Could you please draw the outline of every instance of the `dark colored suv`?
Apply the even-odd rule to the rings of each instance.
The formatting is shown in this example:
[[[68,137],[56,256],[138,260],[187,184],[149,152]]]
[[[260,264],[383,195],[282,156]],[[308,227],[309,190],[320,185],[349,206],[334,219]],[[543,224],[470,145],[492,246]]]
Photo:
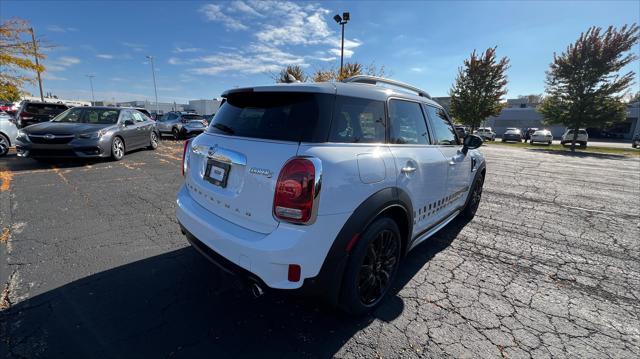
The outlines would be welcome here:
[[[19,128],[25,127],[37,123],[50,121],[59,114],[67,110],[69,107],[61,103],[48,103],[27,101],[23,101],[16,115],[17,124]]]

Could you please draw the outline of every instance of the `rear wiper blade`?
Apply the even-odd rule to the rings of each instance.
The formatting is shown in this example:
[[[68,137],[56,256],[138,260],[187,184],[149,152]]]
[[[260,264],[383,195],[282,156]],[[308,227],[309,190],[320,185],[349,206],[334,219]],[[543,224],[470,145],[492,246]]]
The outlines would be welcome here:
[[[232,128],[226,125],[220,123],[216,123],[212,126],[226,133],[233,135],[235,132]]]

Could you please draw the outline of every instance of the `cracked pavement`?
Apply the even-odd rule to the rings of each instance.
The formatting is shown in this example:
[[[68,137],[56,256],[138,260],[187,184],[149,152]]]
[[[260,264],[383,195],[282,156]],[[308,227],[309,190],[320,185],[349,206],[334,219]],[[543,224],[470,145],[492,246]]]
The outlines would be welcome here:
[[[73,162],[53,165],[12,157],[0,158],[0,357],[60,357],[253,357],[266,355],[285,357],[493,357],[526,358],[532,357],[631,358],[640,357],[640,160],[606,155],[571,156],[504,147],[482,147],[489,163],[484,194],[476,219],[466,224],[456,220],[406,256],[396,281],[396,289],[376,312],[364,318],[349,318],[312,299],[271,292],[257,300],[233,287],[232,281],[190,247],[180,233],[175,217],[175,195],[181,182],[180,167],[181,143],[164,140],[157,152],[139,151],[128,154],[122,162]]]

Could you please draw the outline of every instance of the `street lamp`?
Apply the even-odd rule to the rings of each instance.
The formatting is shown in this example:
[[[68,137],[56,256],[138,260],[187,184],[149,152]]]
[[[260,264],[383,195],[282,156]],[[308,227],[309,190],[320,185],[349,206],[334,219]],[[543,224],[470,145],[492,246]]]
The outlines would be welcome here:
[[[146,58],[150,60],[152,72],[152,74],[154,86],[156,110],[156,117],[159,113],[158,101],[157,90],[155,75],[155,71],[154,66],[153,56],[147,55]]]
[[[94,91],[93,86],[92,79],[96,76],[94,75],[86,75],[89,79],[91,92],[92,98],[92,105],[95,105]]]
[[[349,12],[343,12],[342,17],[340,15],[336,14],[333,18],[339,25],[341,25],[342,30],[341,49],[340,74],[342,76],[343,68],[344,46],[344,25],[350,20],[350,16]]]

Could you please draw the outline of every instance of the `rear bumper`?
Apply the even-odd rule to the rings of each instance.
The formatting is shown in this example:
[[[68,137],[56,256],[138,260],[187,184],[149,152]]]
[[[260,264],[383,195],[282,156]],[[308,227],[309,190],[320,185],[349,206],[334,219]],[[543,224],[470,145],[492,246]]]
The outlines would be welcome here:
[[[187,188],[183,185],[177,196],[177,218],[189,241],[208,258],[226,271],[234,273],[276,289],[300,289],[304,286],[305,291],[313,291],[314,287],[325,259],[334,240],[349,216],[349,213],[333,215],[319,216],[313,225],[303,226],[281,223],[269,234],[259,233],[237,225],[218,216],[203,207],[192,198]],[[296,264],[301,266],[301,279],[297,282],[289,282],[288,277],[288,264]]]
[[[543,142],[545,143],[550,142],[554,139],[550,137],[549,138],[543,137],[531,137],[530,141],[531,140],[533,142]]]

